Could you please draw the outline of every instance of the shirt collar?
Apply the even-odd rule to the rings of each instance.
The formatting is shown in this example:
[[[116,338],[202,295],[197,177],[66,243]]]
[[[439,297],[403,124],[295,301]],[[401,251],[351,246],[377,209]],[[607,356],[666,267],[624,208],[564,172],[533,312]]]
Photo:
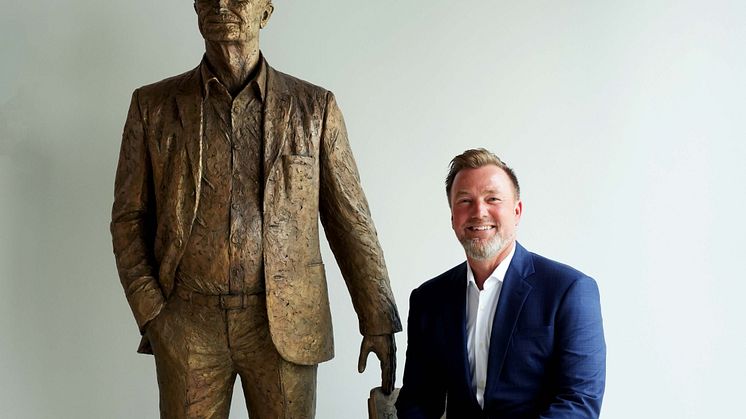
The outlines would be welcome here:
[[[502,283],[504,281],[505,275],[514,255],[516,247],[515,241],[512,246],[513,246],[510,252],[507,256],[495,269],[488,277],[485,281],[485,285],[493,278]],[[472,269],[467,261],[467,286],[471,286],[478,290],[477,286]]]
[[[265,101],[267,74],[267,64],[261,52],[257,65],[258,65],[258,69],[254,74],[254,78],[246,85],[252,87],[261,101]],[[208,92],[209,84],[215,82],[222,85],[222,83],[217,78],[211,70],[207,62],[206,56],[203,56],[200,66],[200,72],[202,80],[203,93],[206,97],[206,92]]]

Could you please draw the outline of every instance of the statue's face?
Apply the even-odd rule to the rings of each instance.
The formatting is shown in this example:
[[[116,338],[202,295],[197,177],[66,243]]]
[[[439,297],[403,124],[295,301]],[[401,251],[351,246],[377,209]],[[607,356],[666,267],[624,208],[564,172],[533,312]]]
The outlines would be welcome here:
[[[205,40],[220,42],[244,42],[258,38],[259,30],[265,26],[273,11],[273,6],[270,0],[195,0],[194,7],[198,17],[199,30]]]

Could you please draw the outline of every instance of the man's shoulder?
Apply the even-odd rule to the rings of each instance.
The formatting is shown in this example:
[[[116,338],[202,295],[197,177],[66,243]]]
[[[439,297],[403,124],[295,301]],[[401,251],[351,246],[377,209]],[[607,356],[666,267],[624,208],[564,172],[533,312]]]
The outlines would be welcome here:
[[[448,295],[457,289],[466,285],[466,261],[460,264],[423,283],[412,292],[414,293],[428,295]]]
[[[586,281],[594,281],[591,277],[577,269],[569,265],[546,257],[533,252],[527,252],[530,256],[534,271],[533,280],[538,283],[547,283],[555,285],[561,285],[568,286],[579,280]]]

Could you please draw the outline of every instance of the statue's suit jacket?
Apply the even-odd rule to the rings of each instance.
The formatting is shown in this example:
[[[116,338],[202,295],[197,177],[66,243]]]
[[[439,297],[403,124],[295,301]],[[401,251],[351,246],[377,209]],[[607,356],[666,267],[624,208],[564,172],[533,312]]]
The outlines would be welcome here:
[[[389,334],[402,329],[390,288],[383,256],[349,145],[342,115],[331,92],[267,67],[267,91],[263,113],[263,165],[264,169],[262,241],[267,310],[272,339],[279,353],[288,361],[308,366],[333,358],[333,337],[324,268],[319,249],[319,216],[348,288],[359,319],[361,333],[367,335]],[[203,130],[201,76],[198,68],[137,90],[133,94],[124,130],[116,179],[111,229],[118,272],[130,306],[142,334],[149,321],[156,317],[173,292],[177,267],[187,244],[200,200],[203,165]],[[145,334],[139,351],[150,352]]]
[[[466,262],[423,284],[411,294],[408,324],[408,345],[403,383],[397,402],[398,419],[440,418],[447,402],[447,418],[573,419],[598,417],[605,385],[605,345],[597,284],[593,279],[570,267],[529,252],[517,242],[515,252],[505,276],[494,317],[489,348],[486,386],[483,410],[478,403],[472,385],[466,340]]]

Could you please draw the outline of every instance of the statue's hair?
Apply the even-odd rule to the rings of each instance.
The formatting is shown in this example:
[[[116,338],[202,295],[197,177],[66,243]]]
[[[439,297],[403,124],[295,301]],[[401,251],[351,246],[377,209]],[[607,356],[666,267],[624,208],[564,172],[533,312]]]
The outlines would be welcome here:
[[[513,184],[515,199],[520,199],[520,188],[518,180],[513,169],[504,163],[501,159],[491,152],[483,148],[470,149],[455,157],[451,160],[448,174],[445,180],[447,198],[450,206],[450,195],[454,180],[459,171],[468,168],[474,169],[490,165],[496,166],[504,171],[508,176]]]

